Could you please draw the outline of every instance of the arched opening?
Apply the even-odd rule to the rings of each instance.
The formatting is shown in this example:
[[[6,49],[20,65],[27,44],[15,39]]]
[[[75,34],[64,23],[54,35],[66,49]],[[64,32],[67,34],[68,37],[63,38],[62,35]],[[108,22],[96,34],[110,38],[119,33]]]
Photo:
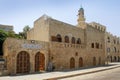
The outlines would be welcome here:
[[[70,69],[74,69],[75,67],[75,59],[72,57],[70,60]]]
[[[62,39],[60,34],[57,34],[56,39],[57,37],[57,42],[62,42]]]
[[[30,57],[28,53],[24,51],[20,51],[22,52],[18,53],[17,58],[17,62],[16,67],[17,65],[16,69],[16,73],[29,73],[30,69]]]
[[[99,65],[101,65],[101,57],[99,57]]]
[[[118,63],[120,60],[119,55],[118,57]]]
[[[93,57],[93,66],[96,66],[96,57]]]
[[[44,54],[43,54],[39,52],[35,55],[35,71],[38,71],[45,70],[45,59]]]
[[[72,42],[70,43],[75,44],[75,39],[76,38],[72,37]]]
[[[94,43],[92,43],[91,46],[91,48],[94,48]]]
[[[117,50],[116,47],[114,47],[114,51],[116,54]]]
[[[68,43],[69,43],[69,37],[67,36],[65,36],[65,42]]]
[[[112,63],[112,56],[110,58]]]
[[[116,44],[116,40],[114,40],[114,44]]]
[[[96,48],[99,49],[99,43],[96,43]]]
[[[81,56],[79,59],[79,67],[83,67],[83,60]]]
[[[81,39],[79,37],[77,40],[77,44],[81,44]]]
[[[118,61],[117,60],[116,56],[114,56],[114,62]]]

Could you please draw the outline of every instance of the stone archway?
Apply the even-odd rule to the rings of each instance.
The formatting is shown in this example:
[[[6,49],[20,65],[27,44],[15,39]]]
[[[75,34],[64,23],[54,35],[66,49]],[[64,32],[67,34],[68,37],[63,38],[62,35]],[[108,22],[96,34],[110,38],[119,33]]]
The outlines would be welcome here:
[[[75,67],[75,59],[72,57],[70,60],[70,69],[74,69]]]
[[[83,60],[81,56],[79,59],[79,67],[83,67]]]
[[[93,57],[93,66],[96,66],[96,57]]]
[[[45,70],[45,58],[44,54],[43,54],[39,52],[37,54],[36,52],[35,59],[35,71],[37,72],[38,71]]]
[[[30,58],[29,53],[28,53],[25,51],[20,51],[22,52],[18,53],[17,57],[17,61],[15,62],[17,62],[16,67],[16,73],[29,73],[30,69]]]

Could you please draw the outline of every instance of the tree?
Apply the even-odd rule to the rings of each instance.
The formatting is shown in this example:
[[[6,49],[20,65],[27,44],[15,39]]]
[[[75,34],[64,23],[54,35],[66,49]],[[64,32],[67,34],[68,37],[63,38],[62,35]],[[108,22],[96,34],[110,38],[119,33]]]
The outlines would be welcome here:
[[[3,55],[3,53],[2,49],[3,43],[7,37],[17,38],[21,38],[20,37],[17,33],[16,35],[14,31],[7,31],[9,32],[1,30],[0,31],[0,55]]]
[[[31,28],[27,25],[23,28],[23,32],[19,32],[20,37],[24,39],[28,38],[27,37],[27,33],[30,29]]]
[[[7,32],[6,32],[2,30],[0,30],[0,55],[3,55],[2,46],[4,41],[8,36]]]

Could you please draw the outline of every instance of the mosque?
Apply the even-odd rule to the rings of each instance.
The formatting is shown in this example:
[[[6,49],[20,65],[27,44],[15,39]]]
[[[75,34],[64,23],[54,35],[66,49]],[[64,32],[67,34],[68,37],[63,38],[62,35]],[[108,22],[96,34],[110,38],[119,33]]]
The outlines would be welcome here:
[[[3,57],[5,60],[4,66],[7,71],[8,74],[12,74],[31,73],[46,71],[63,70],[72,70],[81,68],[85,67],[89,67],[105,65],[106,60],[111,61],[119,61],[120,52],[119,51],[120,47],[119,43],[120,39],[117,37],[112,38],[110,34],[111,33],[106,32],[106,28],[105,26],[95,22],[87,23],[85,17],[83,8],[78,9],[78,17],[77,22],[79,23],[75,26],[52,18],[46,15],[44,15],[39,18],[35,21],[34,22],[34,26],[31,30],[27,32],[27,40],[16,39],[14,38],[7,38],[5,41],[3,45],[3,49],[4,53]],[[115,50],[114,53],[109,51],[109,49]],[[114,48],[112,44],[112,42],[113,44],[115,40]],[[115,39],[114,40],[114,41],[111,40]]]

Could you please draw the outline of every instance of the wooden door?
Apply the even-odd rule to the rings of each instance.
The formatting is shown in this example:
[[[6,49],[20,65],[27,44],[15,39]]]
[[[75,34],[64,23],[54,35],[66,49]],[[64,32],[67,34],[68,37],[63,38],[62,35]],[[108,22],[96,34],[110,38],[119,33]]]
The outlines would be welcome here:
[[[16,73],[29,73],[30,69],[30,58],[28,53],[24,51],[20,52],[17,56],[17,64],[15,65],[17,65],[16,69]]]
[[[75,60],[76,59],[72,58],[70,60],[70,69],[74,69],[75,67]]]
[[[93,57],[93,66],[96,66],[96,59],[97,58]]]
[[[35,55],[35,71],[38,71],[45,70],[45,59],[44,54],[43,54],[39,52]]]

